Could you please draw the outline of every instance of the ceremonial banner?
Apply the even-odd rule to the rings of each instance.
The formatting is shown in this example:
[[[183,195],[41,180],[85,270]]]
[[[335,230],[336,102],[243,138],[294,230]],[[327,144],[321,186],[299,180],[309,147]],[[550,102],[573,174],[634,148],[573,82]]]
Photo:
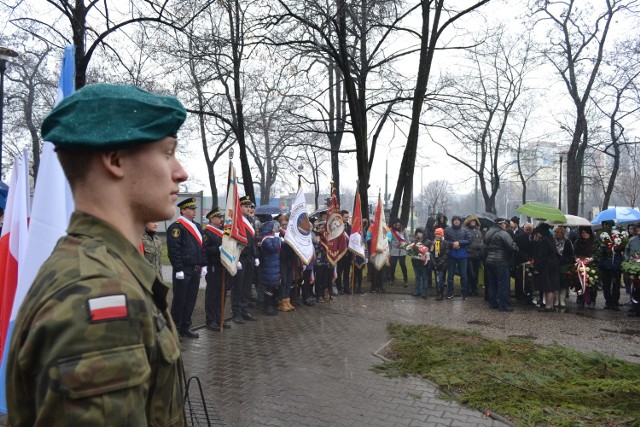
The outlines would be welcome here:
[[[331,197],[329,207],[325,233],[321,241],[327,252],[327,258],[332,265],[335,265],[346,253],[348,245],[348,237],[345,232],[345,228],[337,198],[337,194],[335,188],[332,187]]]
[[[372,237],[370,243],[370,259],[377,271],[382,269],[387,262],[389,255],[389,244],[387,236],[387,229],[383,211],[382,210],[382,201],[379,195],[375,216],[374,223],[372,226]]]
[[[284,238],[285,242],[291,247],[305,265],[308,265],[314,257],[314,249],[312,239],[311,225],[308,214],[306,205],[305,196],[301,185],[291,208],[291,212]]]
[[[359,192],[356,192],[354,207],[352,218],[352,225],[351,232],[349,239],[348,249],[358,257],[363,260],[366,258],[365,251],[365,245],[363,237],[362,217],[361,208],[361,202]]]
[[[222,265],[229,271],[230,275],[235,276],[237,273],[237,265],[240,254],[248,242],[245,232],[242,213],[241,213],[238,193],[237,188],[237,182],[235,169],[232,165],[230,168],[224,224],[223,228],[224,232],[220,249]]]

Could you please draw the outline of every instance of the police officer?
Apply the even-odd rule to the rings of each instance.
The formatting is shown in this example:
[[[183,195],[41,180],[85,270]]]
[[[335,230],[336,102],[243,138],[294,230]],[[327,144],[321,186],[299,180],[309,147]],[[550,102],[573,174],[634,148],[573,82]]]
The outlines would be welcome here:
[[[201,276],[206,273],[206,269],[203,248],[203,240],[200,224],[194,221],[196,214],[196,199],[192,197],[182,201],[177,205],[180,210],[180,217],[167,228],[167,238],[168,256],[173,269],[173,298],[171,308],[171,314],[181,337],[198,338],[199,334],[190,330],[192,314],[196,304]]]
[[[224,296],[226,299],[226,291],[230,289],[231,285],[226,269],[222,266],[220,258],[220,247],[222,243],[223,233],[222,224],[224,215],[220,209],[216,207],[209,212],[206,216],[210,223],[203,229],[203,247],[207,262],[206,284],[205,297],[205,309],[206,321],[205,326],[209,329],[215,331],[220,331],[221,316],[223,316],[221,304],[222,300],[222,291],[221,287],[223,274],[225,274],[225,289]],[[227,329],[231,327],[228,323],[223,323],[224,328]]]
[[[245,323],[245,320],[254,321],[258,319],[248,311],[249,301],[254,280],[255,269],[259,266],[257,242],[252,213],[255,209],[255,205],[247,195],[240,199],[241,210],[243,215],[243,222],[248,242],[247,246],[241,252],[238,266],[240,269],[234,278],[234,286],[232,292],[232,305],[233,319],[234,323],[241,324]]]
[[[8,353],[7,382],[8,417],[12,426],[49,426],[146,425],[185,426],[182,395],[179,380],[180,351],[175,326],[167,310],[166,296],[168,289],[138,249],[146,222],[172,218],[179,185],[189,177],[176,158],[177,132],[186,118],[186,110],[176,98],[149,93],[137,87],[106,84],[87,85],[59,103],[42,122],[42,138],[53,143],[74,197],[75,207],[65,236],[60,239],[51,255],[42,266],[22,304],[16,320]]]

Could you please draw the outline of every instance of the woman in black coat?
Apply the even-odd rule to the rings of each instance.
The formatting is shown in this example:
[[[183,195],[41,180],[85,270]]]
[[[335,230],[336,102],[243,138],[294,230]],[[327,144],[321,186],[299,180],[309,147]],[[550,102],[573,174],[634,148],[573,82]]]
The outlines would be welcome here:
[[[549,312],[553,311],[553,306],[555,294],[560,288],[560,275],[559,260],[554,239],[550,233],[550,225],[545,223],[540,223],[534,231],[534,235],[537,240],[534,250],[533,258],[534,276],[534,282],[536,287],[545,298],[545,307],[541,307],[538,311]]]

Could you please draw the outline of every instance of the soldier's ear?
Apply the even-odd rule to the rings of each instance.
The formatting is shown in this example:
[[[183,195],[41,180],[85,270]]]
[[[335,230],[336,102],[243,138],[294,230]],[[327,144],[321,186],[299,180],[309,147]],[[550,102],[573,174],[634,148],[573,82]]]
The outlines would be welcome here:
[[[109,173],[115,177],[120,178],[124,175],[124,171],[122,165],[122,150],[117,150],[115,151],[111,151],[101,152],[99,155],[102,164]]]

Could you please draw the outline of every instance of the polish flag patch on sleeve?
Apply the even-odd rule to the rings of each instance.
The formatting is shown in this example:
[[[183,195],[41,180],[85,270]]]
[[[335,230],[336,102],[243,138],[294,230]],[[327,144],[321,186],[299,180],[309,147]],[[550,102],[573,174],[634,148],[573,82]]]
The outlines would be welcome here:
[[[113,320],[124,319],[128,317],[126,294],[118,294],[117,295],[101,296],[103,297],[92,298],[87,301],[89,313],[90,321],[93,322]]]

